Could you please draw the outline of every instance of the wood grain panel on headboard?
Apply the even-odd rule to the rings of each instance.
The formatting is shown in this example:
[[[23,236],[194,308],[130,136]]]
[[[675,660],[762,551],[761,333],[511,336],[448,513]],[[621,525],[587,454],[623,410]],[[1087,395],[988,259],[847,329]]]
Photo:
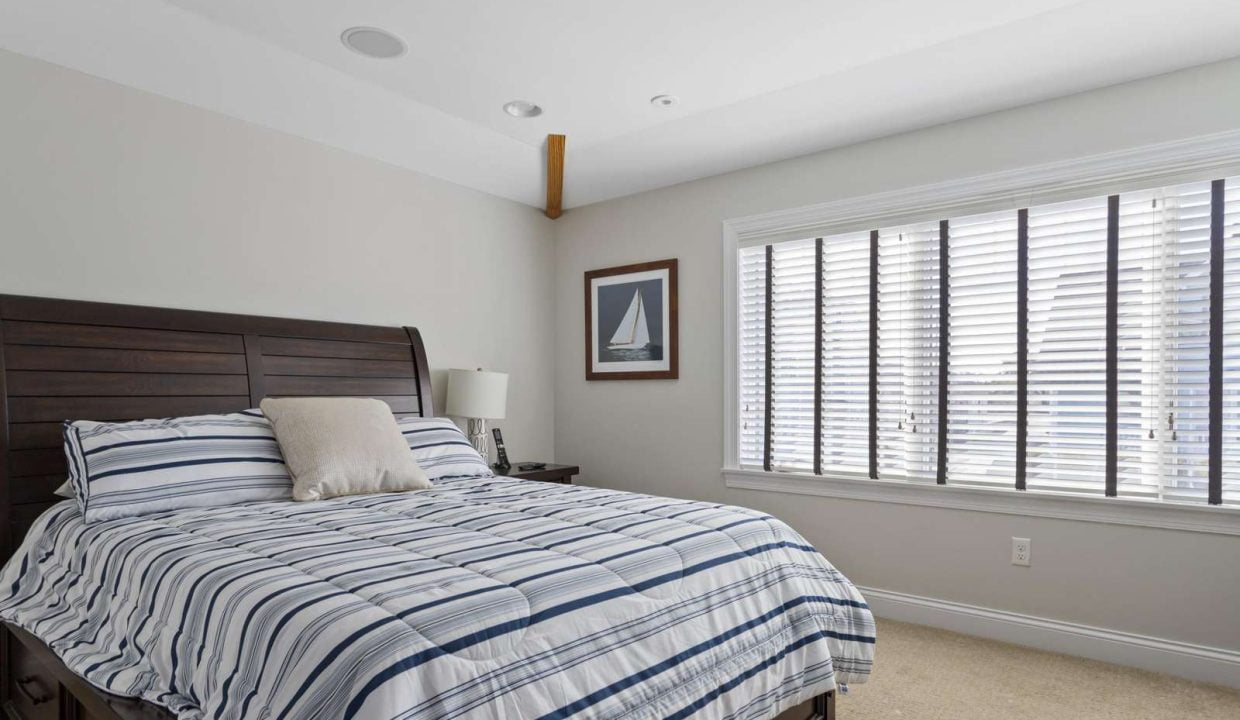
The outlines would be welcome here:
[[[126,420],[226,412],[255,407],[264,396],[353,396],[382,398],[397,415],[434,415],[426,353],[417,329],[315,321],[64,300],[0,295],[0,559],[7,557],[36,516],[58,499],[52,492],[64,481],[66,468],[61,445],[61,424],[65,419]]]

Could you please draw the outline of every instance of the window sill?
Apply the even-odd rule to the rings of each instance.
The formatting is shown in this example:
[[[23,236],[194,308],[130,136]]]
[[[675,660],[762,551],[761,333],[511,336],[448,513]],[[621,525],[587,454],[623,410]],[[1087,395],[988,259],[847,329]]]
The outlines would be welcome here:
[[[912,484],[901,482],[729,468],[722,471],[727,488],[772,491],[794,494],[1018,515],[1227,535],[1240,535],[1240,508],[1173,504],[1137,499],[1088,497],[1044,492],[1021,492],[1006,489]]]

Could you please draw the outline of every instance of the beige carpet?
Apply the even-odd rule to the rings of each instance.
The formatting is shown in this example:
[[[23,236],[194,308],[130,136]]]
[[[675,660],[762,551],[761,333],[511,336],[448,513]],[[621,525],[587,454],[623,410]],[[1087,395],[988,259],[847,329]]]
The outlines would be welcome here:
[[[880,620],[875,671],[869,683],[851,686],[850,693],[839,698],[837,709],[839,720],[1025,720],[1240,720],[1240,691],[1185,681],[1179,678],[1011,645],[911,624]]]

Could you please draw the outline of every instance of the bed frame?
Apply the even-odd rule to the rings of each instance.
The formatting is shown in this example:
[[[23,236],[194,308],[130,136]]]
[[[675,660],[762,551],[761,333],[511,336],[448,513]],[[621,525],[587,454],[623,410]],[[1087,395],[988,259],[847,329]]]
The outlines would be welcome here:
[[[67,477],[59,426],[64,419],[125,420],[238,411],[257,406],[263,397],[330,396],[375,397],[386,401],[397,416],[434,416],[430,374],[423,342],[417,328],[374,326],[53,299],[0,295],[0,561],[7,560],[34,520],[57,500],[53,490]],[[9,717],[27,720],[127,720],[172,718],[171,713],[154,705],[101,692],[67,669],[44,643],[20,629],[10,627],[0,635],[0,699]],[[812,717],[834,719],[834,693],[827,693],[807,704]]]

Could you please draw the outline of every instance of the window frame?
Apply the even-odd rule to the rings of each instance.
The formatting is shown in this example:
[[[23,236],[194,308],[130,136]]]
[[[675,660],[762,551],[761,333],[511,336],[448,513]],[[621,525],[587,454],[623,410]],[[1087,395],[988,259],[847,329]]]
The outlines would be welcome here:
[[[743,469],[738,466],[738,421],[740,409],[737,390],[739,343],[737,311],[739,292],[737,258],[740,247],[839,234],[1064,201],[1240,175],[1240,130],[1217,134],[851,198],[727,220],[722,222],[724,355],[724,434],[722,471],[727,487],[865,500],[1226,534],[1240,536],[1240,507],[1180,504],[1141,498],[1097,497],[1047,491],[1022,492],[1012,487],[979,487],[928,485],[891,480],[876,480],[851,474],[821,474]]]

